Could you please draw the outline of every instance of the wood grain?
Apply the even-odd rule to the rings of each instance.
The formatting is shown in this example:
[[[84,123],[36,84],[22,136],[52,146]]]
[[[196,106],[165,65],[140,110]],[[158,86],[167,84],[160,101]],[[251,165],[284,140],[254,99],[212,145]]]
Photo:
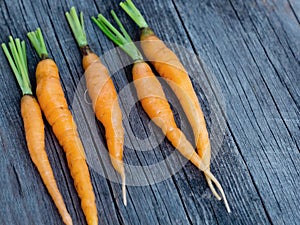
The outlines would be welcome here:
[[[227,214],[223,203],[213,198],[201,172],[189,163],[177,172],[175,167],[184,161],[165,139],[160,144],[161,132],[149,125],[149,119],[137,102],[127,111],[127,106],[137,101],[135,89],[127,85],[132,82],[130,60],[119,51],[112,51],[114,46],[88,18],[101,12],[110,19],[109,11],[114,8],[134,40],[139,40],[139,30],[118,5],[119,1],[57,1],[2,0],[0,4],[0,42],[7,42],[9,35],[25,39],[28,31],[41,27],[51,56],[57,62],[64,91],[79,128],[90,163],[91,177],[96,196],[100,224],[293,224],[300,224],[298,205],[300,200],[300,156],[300,94],[299,90],[300,52],[300,6],[297,0],[260,1],[222,0],[202,1],[134,1],[156,34],[178,54],[190,75],[206,118],[213,145],[212,171],[222,184],[232,208],[232,214]],[[20,91],[2,51],[0,51],[0,87],[0,155],[0,197],[1,203],[0,224],[63,224],[30,158],[26,147],[23,124],[20,114]],[[128,186],[128,207],[123,207],[120,184],[107,179],[113,171],[107,160],[103,127],[87,113],[90,106],[83,99],[84,85],[80,53],[63,14],[73,5],[85,15],[87,37],[91,47],[103,60],[111,72],[117,91],[121,93],[125,88],[128,92],[119,99],[126,123],[127,134],[133,133],[126,136],[125,159],[129,179],[136,183],[150,184],[145,186]],[[46,147],[58,184],[75,224],[86,224],[64,155],[48,124],[45,125]],[[172,91],[162,82],[167,96],[172,104],[178,125],[188,133],[188,138],[192,140],[191,129]],[[26,39],[30,77],[33,88],[35,84],[34,72],[39,59]],[[174,175],[156,184],[156,178],[165,173]],[[156,166],[166,159],[171,159],[165,170]],[[141,168],[138,174],[130,164]],[[157,137],[152,141],[147,141],[149,136]],[[146,146],[153,150],[140,151]],[[89,121],[95,126],[90,126]]]

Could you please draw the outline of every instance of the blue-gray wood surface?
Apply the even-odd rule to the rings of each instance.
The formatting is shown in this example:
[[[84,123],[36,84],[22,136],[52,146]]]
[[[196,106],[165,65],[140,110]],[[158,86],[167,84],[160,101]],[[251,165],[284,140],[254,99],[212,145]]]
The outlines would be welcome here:
[[[239,0],[147,1],[135,0],[136,4],[158,36],[163,40],[185,49],[177,53],[189,72],[196,74],[191,77],[204,112],[213,144],[219,142],[218,150],[212,148],[213,156],[211,164],[212,171],[222,184],[233,212],[227,213],[222,201],[217,201],[211,194],[202,174],[190,162],[166,180],[151,185],[137,186],[128,186],[128,207],[123,207],[120,184],[111,181],[90,166],[91,177],[96,197],[100,224],[285,224],[300,224],[299,204],[300,200],[300,130],[300,89],[300,0],[259,0],[247,1]],[[115,47],[88,18],[100,12],[111,19],[109,11],[114,8],[133,38],[138,41],[139,30],[118,5],[118,1],[88,0],[84,1],[34,0],[0,0],[0,42],[7,42],[9,35],[25,39],[28,31],[41,27],[51,56],[57,62],[64,91],[71,109],[75,114],[72,102],[76,95],[77,86],[83,75],[81,57],[64,15],[73,5],[85,14],[87,36],[91,47],[100,57]],[[21,93],[4,55],[0,50],[0,155],[0,224],[63,224],[61,219],[29,156],[24,136],[24,131],[20,110]],[[151,151],[134,151],[138,143],[137,138],[147,139],[154,131],[148,129],[149,120],[138,103],[131,108],[130,113],[123,113],[135,135],[128,140],[124,150],[126,164],[140,166],[154,165],[168,157],[175,150],[165,139],[157,146]],[[86,224],[63,152],[47,123],[45,123],[46,147],[59,187],[75,224]],[[132,81],[130,70],[130,65],[113,73],[113,79],[118,92]],[[35,88],[35,67],[39,59],[26,39],[30,77]],[[97,131],[100,135],[99,140],[83,141],[87,151],[94,149],[97,141],[104,142],[103,127],[98,123]],[[186,118],[178,119],[182,111],[179,107],[174,114],[181,127],[190,130]],[[122,106],[128,104],[137,96],[133,88],[131,94],[119,99]],[[88,136],[91,131],[84,119],[77,122],[79,127]],[[136,180],[151,180],[151,171],[145,170]],[[176,104],[176,99],[169,89],[165,87],[168,97]],[[193,54],[199,57],[195,61]],[[160,137],[159,131],[154,132]]]

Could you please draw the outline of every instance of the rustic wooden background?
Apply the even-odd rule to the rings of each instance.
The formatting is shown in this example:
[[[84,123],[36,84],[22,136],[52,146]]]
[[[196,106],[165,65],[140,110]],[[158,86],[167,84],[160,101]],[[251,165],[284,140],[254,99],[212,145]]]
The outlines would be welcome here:
[[[200,60],[193,61],[185,54],[178,54],[189,71],[204,69],[203,76],[194,77],[193,81],[207,120],[210,132],[219,121],[225,121],[225,132],[211,134],[212,140],[221,139],[221,148],[217,151],[213,149],[212,171],[221,182],[228,197],[232,210],[231,214],[227,213],[223,204],[212,197],[202,174],[189,163],[167,180],[147,186],[128,186],[128,207],[123,206],[120,191],[120,185],[107,179],[92,168],[91,177],[96,195],[100,224],[276,224],[300,224],[299,204],[300,200],[300,159],[299,155],[300,137],[300,91],[300,0],[259,0],[247,1],[239,0],[147,1],[135,0],[150,25],[162,40],[182,46],[190,52],[199,56]],[[81,57],[64,15],[73,5],[79,10],[84,12],[88,39],[93,50],[101,55],[115,47],[88,18],[100,12],[109,17],[109,10],[115,9],[131,35],[138,41],[138,29],[118,5],[118,1],[86,0],[63,1],[55,0],[35,1],[23,0],[0,0],[0,42],[8,42],[8,34],[25,39],[26,33],[40,26],[43,31],[50,54],[58,64],[66,97],[71,105],[77,85],[83,73],[81,66]],[[26,146],[19,104],[21,93],[2,51],[0,51],[0,119],[1,123],[0,130],[0,224],[63,224],[37,172],[30,159]],[[47,123],[46,125],[46,145],[50,160],[61,191],[75,224],[86,224],[67,166],[64,154]],[[164,159],[174,150],[165,139],[153,152],[130,151],[128,147],[125,148],[125,161],[129,164],[144,166],[154,164]],[[136,103],[127,117],[137,136],[146,137],[152,134],[147,127],[149,120],[142,110],[140,105]],[[130,66],[113,73],[113,77],[118,92],[131,81]],[[27,41],[30,78],[35,87],[34,70],[39,59]],[[217,121],[210,119],[214,112],[218,112],[219,117]],[[84,121],[80,121],[79,127],[88,132]],[[184,117],[181,122],[182,127],[187,126]],[[103,127],[99,126],[98,132],[103,135]],[[213,91],[214,84],[219,84],[217,91]],[[123,98],[120,103],[125,105],[127,100]],[[168,91],[168,97],[173,98],[172,93]],[[208,102],[208,98],[216,100]],[[131,96],[135,96],[134,89]],[[135,141],[131,140],[133,147]]]

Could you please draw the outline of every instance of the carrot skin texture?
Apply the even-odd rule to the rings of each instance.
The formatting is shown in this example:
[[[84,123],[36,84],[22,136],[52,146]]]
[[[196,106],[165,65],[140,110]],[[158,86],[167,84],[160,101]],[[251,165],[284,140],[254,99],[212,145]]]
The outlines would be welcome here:
[[[192,146],[180,129],[176,125],[172,111],[163,91],[160,83],[155,76],[152,71],[150,67],[147,63],[143,62],[139,62],[134,64],[132,71],[134,84],[135,85],[138,97],[141,102],[143,108],[148,115],[153,121],[156,125],[160,127],[168,139],[176,149],[178,149],[181,154],[192,162],[196,167],[202,171],[206,171],[207,169],[206,165],[203,164],[199,156],[194,150]]]
[[[85,76],[87,88],[90,97],[92,101],[94,111],[97,118],[103,125],[105,129],[107,144],[111,160],[113,166],[120,175],[124,176],[123,152],[124,138],[124,131],[122,123],[122,113],[118,101],[117,93],[112,80],[107,69],[101,62],[100,58],[96,54],[92,53],[89,53],[83,56],[82,64],[85,71]]]
[[[90,179],[90,175],[86,161],[83,147],[77,131],[77,128],[67,104],[61,85],[57,66],[52,59],[44,59],[39,62],[36,69],[36,73],[37,87],[36,91],[38,100],[42,110],[47,120],[52,127],[53,131],[65,153],[71,175],[73,178],[76,190],[81,200],[81,206],[86,218],[88,225],[94,225],[98,224],[97,207],[96,209],[95,197]]]
[[[174,52],[167,47],[153,32],[150,28],[144,28],[141,32],[141,46],[146,57],[153,65],[160,75],[162,77],[166,80],[178,98],[191,125],[194,133],[197,151],[205,164],[209,167],[211,155],[211,148],[205,120],[196,94],[193,87],[190,79],[184,67]]]
[[[38,171],[46,187],[58,210],[63,220],[66,225],[73,225],[72,220],[67,210],[62,196],[58,188],[45,148],[44,125],[43,121],[40,107],[38,103],[35,98],[30,95],[24,95],[21,100],[21,114],[23,119],[26,139],[27,145],[29,152],[30,156]]]

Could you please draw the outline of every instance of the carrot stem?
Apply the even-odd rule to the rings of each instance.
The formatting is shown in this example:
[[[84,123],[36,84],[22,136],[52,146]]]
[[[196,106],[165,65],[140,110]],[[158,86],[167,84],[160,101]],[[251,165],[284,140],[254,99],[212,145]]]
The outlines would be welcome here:
[[[29,32],[27,35],[34,48],[41,59],[44,57],[48,57],[48,53],[46,48],[43,36],[41,31],[38,27],[36,31]]]
[[[141,61],[143,61],[143,56],[134,44],[122,24],[113,10],[111,12],[122,33],[122,34],[101,14],[98,15],[98,18],[92,17],[93,22],[102,30],[105,35],[109,38],[125,52],[132,58],[134,62]]]
[[[132,40],[130,36],[129,35],[121,22],[114,11],[112,10],[111,9],[111,13],[114,19],[118,25],[123,35],[124,35],[125,39],[131,42],[132,42]]]
[[[9,39],[10,41],[8,44],[10,49],[10,53],[5,43],[2,43],[2,48],[7,58],[11,68],[14,74],[21,89],[23,95],[29,94],[32,95],[32,92],[30,83],[28,75],[27,61],[26,54],[26,48],[25,43],[23,40],[21,43],[20,39],[16,38],[15,41],[10,35]]]
[[[80,48],[88,45],[87,39],[86,36],[84,24],[83,14],[84,13],[80,12],[80,20],[78,17],[75,6],[70,9],[70,12],[66,12],[65,14],[67,18],[67,19],[77,43]]]
[[[140,12],[136,7],[131,0],[126,0],[125,2],[121,2],[120,5],[122,8],[132,19],[139,27],[140,28],[147,28],[148,26],[148,25],[144,18]]]

